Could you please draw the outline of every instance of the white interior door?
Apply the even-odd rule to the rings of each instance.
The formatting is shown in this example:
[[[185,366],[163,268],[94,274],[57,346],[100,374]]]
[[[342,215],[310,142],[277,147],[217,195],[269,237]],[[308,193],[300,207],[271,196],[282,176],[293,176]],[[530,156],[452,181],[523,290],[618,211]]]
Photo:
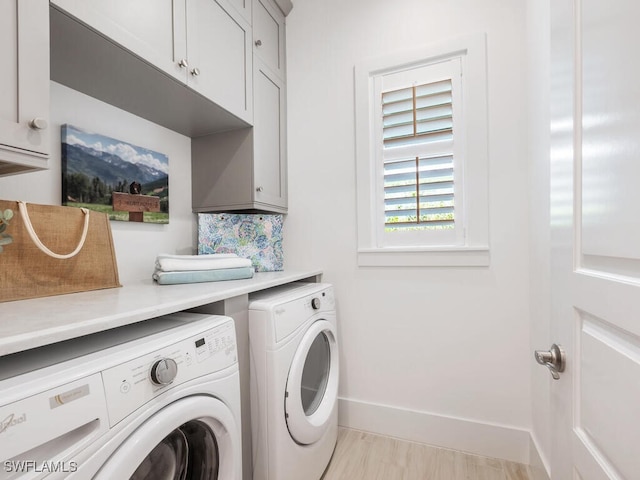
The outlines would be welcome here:
[[[550,460],[553,480],[640,479],[640,80],[640,57],[636,51],[640,41],[640,4],[635,0],[555,0],[552,1],[551,156],[552,327],[553,341],[563,345],[567,355],[567,370],[552,385],[552,407],[554,418],[554,444]]]

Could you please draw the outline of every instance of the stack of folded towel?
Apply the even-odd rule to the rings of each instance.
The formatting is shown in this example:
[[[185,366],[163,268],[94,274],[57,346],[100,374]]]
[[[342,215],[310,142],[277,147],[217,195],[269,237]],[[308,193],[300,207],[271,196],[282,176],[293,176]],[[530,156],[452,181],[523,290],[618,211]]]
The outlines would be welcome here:
[[[254,268],[250,259],[241,258],[234,254],[181,255],[158,254],[153,278],[159,284],[164,285],[206,282],[253,278]]]

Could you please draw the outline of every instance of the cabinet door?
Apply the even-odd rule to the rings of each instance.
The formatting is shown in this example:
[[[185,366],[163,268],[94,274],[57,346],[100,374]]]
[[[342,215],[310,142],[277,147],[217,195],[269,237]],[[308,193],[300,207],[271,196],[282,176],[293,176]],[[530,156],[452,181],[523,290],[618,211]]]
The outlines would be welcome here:
[[[252,120],[252,90],[251,35],[251,28],[248,22],[232,9],[226,10],[215,0],[194,0],[187,4],[187,33],[189,72],[188,84],[193,89],[250,124]]]
[[[30,122],[35,119],[40,119],[39,126],[46,127],[49,118],[49,39],[48,4],[47,0],[0,0],[0,63],[3,69],[0,78],[0,174],[11,173],[11,162],[31,164],[29,158],[22,158],[21,154],[25,153],[34,157],[32,168],[42,168],[46,166],[45,159],[49,152],[48,128],[29,128]]]
[[[127,49],[156,67],[186,83],[187,67],[181,65],[181,60],[186,61],[185,4],[186,0],[70,0],[52,0],[51,3]]]
[[[285,80],[285,21],[284,16],[280,10],[269,0],[254,0],[253,9],[253,50],[255,55],[265,62],[268,67],[274,71],[281,79]]]
[[[274,76],[264,63],[258,59],[254,59],[255,74],[254,80],[254,185],[256,202],[280,207],[287,209],[286,123],[285,86],[280,79]]]
[[[224,8],[228,10],[227,4],[236,9],[250,24],[252,18],[251,14],[252,8],[252,0],[219,0],[219,3],[224,6]]]

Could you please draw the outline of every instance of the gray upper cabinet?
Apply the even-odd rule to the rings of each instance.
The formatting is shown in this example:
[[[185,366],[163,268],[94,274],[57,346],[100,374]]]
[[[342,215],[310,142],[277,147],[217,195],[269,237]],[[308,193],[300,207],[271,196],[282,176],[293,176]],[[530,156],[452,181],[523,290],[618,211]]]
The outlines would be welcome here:
[[[285,91],[283,81],[267,76],[268,69],[255,65],[254,92],[254,128],[241,129],[192,139],[192,203],[194,212],[264,211],[282,213],[287,213],[287,170],[285,104]]]
[[[285,78],[285,31],[284,16],[280,10],[268,0],[254,0],[253,17],[253,37],[254,45],[253,47],[254,57],[259,59],[279,77],[284,80]]]
[[[287,213],[286,99],[284,49],[285,33],[284,16],[281,11],[267,0],[253,0],[254,45],[253,50],[253,127],[192,139],[192,203],[194,212],[254,211],[264,211],[282,213]],[[256,32],[263,32],[259,39]]]
[[[253,5],[254,44],[253,49],[254,92],[254,172],[256,201],[279,207],[286,211],[287,205],[287,163],[286,140],[286,82],[285,47],[285,17],[281,10],[270,0],[254,0]]]
[[[230,8],[226,10],[215,0],[192,0],[187,3],[187,41],[188,49],[186,58],[189,65],[187,82],[189,86],[214,102],[252,124],[252,80],[251,45],[252,34],[249,22]]]
[[[257,202],[287,209],[287,166],[286,143],[286,105],[285,82],[278,77],[272,75],[270,70],[258,59],[254,59],[254,125],[253,129],[254,145],[254,166],[255,198]]]
[[[5,0],[0,2],[0,60],[4,72],[0,76],[0,175],[7,175],[46,168],[50,145],[48,125],[49,119],[49,43],[48,2],[44,0]]]
[[[251,49],[252,35],[250,23],[226,0],[109,0],[52,0],[52,79],[184,134],[193,136],[230,128],[238,128],[252,123],[252,76]],[[190,87],[187,93],[171,87],[166,80],[153,74],[153,70],[160,71],[181,84]],[[204,97],[233,116],[236,120],[204,105],[197,95]],[[158,105],[165,107],[158,111]]]

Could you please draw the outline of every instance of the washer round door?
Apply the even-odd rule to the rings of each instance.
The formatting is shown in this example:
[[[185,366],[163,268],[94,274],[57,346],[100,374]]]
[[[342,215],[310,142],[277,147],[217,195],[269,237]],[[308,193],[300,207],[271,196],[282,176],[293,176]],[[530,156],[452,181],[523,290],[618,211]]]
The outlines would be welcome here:
[[[320,439],[330,424],[330,420],[337,401],[339,371],[337,338],[335,327],[326,320],[322,319],[314,322],[304,334],[294,355],[288,376],[285,397],[285,417],[290,435],[297,443],[305,445],[314,443]]]
[[[125,440],[102,467],[94,479],[99,480],[125,479],[138,480],[209,480],[226,479],[239,480],[241,476],[241,444],[236,423],[230,410],[219,400],[206,396],[193,396],[177,401],[162,409],[147,420],[130,436]]]

